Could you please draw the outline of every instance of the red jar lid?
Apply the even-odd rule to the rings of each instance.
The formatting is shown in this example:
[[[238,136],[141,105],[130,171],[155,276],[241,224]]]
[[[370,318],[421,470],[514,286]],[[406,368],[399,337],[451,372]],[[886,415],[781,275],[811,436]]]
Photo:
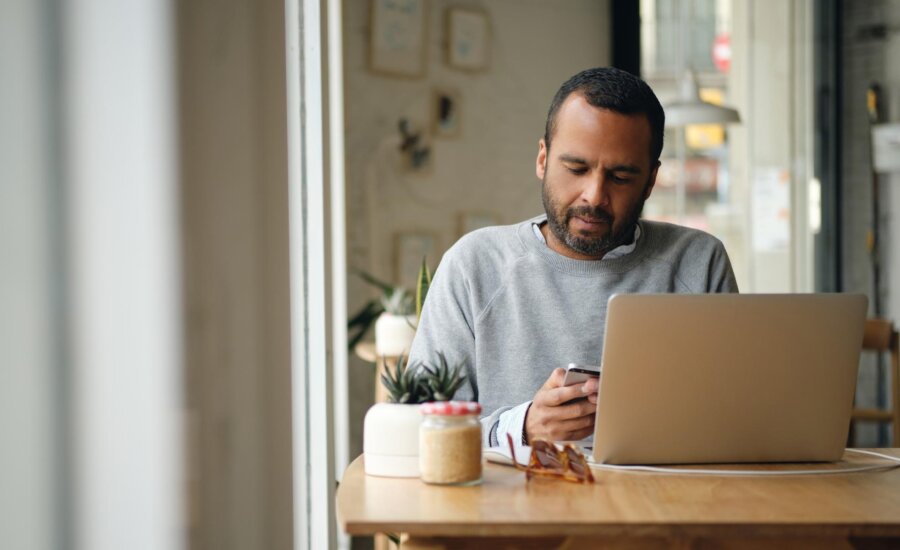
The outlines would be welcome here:
[[[422,414],[431,415],[445,415],[454,416],[479,414],[482,409],[481,405],[477,402],[457,401],[446,401],[444,402],[429,402],[421,405],[420,410]]]

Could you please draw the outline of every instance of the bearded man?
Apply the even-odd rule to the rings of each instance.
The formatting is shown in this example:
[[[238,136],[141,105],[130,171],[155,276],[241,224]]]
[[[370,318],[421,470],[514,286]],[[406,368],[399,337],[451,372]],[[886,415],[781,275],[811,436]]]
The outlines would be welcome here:
[[[571,363],[596,364],[600,362],[608,298],[617,293],[693,293],[738,292],[728,255],[719,240],[699,230],[640,219],[641,212],[654,187],[663,146],[664,112],[656,96],[643,80],[615,68],[594,68],[579,73],[563,84],[553,99],[536,159],[536,173],[541,182],[545,214],[515,225],[482,229],[464,236],[444,256],[430,288],[410,355],[410,361],[434,364],[440,351],[451,364],[464,364],[468,381],[455,397],[481,402],[484,446],[505,445],[507,433],[520,445],[537,436],[557,440],[580,440],[593,433],[598,381],[563,387],[564,365]]]

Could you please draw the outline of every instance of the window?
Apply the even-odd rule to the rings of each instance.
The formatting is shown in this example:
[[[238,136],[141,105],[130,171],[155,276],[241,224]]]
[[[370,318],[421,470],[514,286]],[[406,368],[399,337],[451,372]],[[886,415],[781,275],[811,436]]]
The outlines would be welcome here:
[[[742,122],[728,125],[690,125],[667,129],[661,167],[652,199],[645,204],[645,218],[672,222],[705,230],[722,240],[728,251],[742,292],[812,291],[812,238],[818,228],[810,223],[818,218],[818,204],[809,200],[816,190],[811,174],[812,95],[810,88],[812,69],[806,55],[811,51],[810,26],[812,4],[805,2],[761,5],[737,0],[641,0],[642,74],[665,105],[680,98],[682,77],[689,68],[695,74],[701,99],[709,103],[738,108]]]

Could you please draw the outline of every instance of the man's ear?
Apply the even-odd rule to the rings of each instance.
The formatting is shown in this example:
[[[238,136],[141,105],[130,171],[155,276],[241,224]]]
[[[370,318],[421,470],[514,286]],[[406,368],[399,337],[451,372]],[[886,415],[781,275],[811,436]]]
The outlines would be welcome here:
[[[650,173],[646,187],[644,191],[644,200],[649,198],[653,189],[654,188],[659,167],[661,166],[661,162],[658,159]]]
[[[545,175],[546,169],[546,164],[548,152],[545,141],[542,137],[539,141],[539,151],[536,160],[536,174],[539,180],[543,180]]]

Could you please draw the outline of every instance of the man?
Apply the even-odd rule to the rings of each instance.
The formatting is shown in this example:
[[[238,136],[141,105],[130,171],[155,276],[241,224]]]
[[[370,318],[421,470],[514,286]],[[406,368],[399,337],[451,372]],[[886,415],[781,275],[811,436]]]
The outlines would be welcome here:
[[[570,362],[597,365],[601,359],[607,302],[614,293],[686,293],[737,292],[737,287],[727,254],[719,240],[703,232],[669,224],[639,220],[643,205],[653,190],[663,143],[664,113],[658,100],[645,81],[612,67],[582,71],[563,84],[552,102],[536,160],[546,214],[513,226],[487,228],[466,235],[445,254],[432,282],[409,358],[431,365],[441,351],[452,364],[465,363],[468,381],[455,398],[477,400],[482,404],[484,445],[502,445],[508,432],[521,445],[538,436],[559,440],[578,440],[593,434],[597,381],[564,388],[562,367]]]

